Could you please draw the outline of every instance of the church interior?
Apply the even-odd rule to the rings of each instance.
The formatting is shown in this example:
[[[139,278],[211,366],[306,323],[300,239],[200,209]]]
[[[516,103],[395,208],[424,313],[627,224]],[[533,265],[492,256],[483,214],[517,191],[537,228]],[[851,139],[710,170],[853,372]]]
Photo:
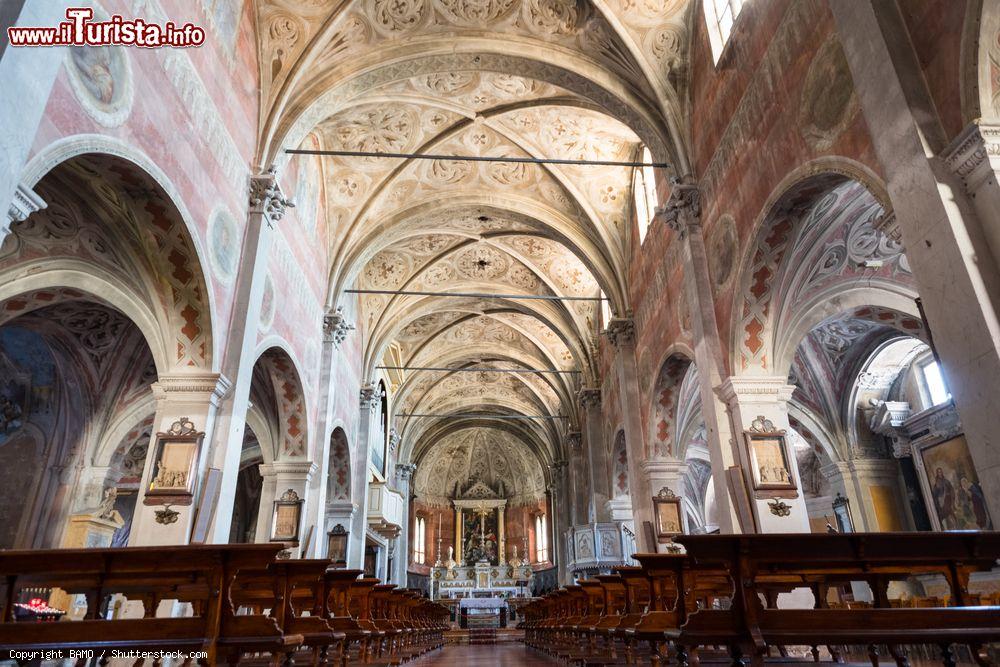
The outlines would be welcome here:
[[[1000,300],[1000,1],[979,0],[0,0],[0,381],[0,664],[675,665],[821,662],[997,665],[1000,652]],[[143,23],[202,37],[200,44],[30,43],[32,29],[78,26],[81,6],[93,24]]]

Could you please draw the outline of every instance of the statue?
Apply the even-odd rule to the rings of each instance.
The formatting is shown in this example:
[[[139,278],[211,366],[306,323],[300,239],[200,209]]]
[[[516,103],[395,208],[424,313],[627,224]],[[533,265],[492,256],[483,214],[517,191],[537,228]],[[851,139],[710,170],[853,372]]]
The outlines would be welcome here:
[[[99,519],[110,521],[120,525],[124,524],[124,520],[119,511],[114,506],[117,498],[118,492],[116,487],[112,486],[105,489],[101,502],[95,509],[90,512],[90,515]]]
[[[512,551],[512,556],[509,563],[512,567],[517,567],[521,565],[521,564],[518,558],[518,553],[517,546],[513,544]]]
[[[450,545],[448,548],[448,558],[446,562],[446,566],[449,571],[454,569],[456,562],[453,557],[454,553],[454,547]]]

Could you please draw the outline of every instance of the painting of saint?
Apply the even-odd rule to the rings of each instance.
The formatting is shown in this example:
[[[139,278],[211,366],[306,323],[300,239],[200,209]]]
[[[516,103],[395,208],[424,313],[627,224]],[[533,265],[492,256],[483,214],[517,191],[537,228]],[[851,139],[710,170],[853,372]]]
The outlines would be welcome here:
[[[466,565],[471,566],[480,561],[487,561],[493,564],[498,564],[497,535],[497,511],[493,509],[482,515],[473,510],[466,510],[463,514],[463,555]]]
[[[794,488],[794,485],[785,452],[784,439],[780,437],[771,437],[749,436],[750,452],[752,471],[756,488]]]
[[[114,46],[86,46],[69,48],[67,69],[72,87],[77,99],[90,116],[105,127],[115,127],[123,123],[127,117],[131,108],[133,98],[130,69],[126,54],[122,47]]]
[[[920,454],[930,493],[930,504],[942,530],[991,530],[993,526],[982,489],[964,437],[959,436],[944,442],[924,448]]]

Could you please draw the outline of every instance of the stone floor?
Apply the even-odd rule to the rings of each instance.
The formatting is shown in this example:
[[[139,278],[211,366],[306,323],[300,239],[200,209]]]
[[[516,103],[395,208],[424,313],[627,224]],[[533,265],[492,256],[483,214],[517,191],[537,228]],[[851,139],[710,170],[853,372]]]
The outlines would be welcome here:
[[[529,667],[539,667],[559,664],[541,653],[517,643],[502,643],[494,645],[451,645],[408,664],[414,667]]]

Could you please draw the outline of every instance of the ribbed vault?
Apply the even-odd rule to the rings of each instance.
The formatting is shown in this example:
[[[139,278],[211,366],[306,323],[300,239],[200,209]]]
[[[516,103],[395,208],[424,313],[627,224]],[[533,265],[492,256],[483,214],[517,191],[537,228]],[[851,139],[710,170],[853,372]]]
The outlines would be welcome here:
[[[409,368],[392,372],[394,427],[402,437],[400,460],[417,461],[456,429],[472,440],[495,437],[531,453],[546,466],[566,458],[566,435],[580,428],[575,396],[580,387],[599,385],[596,337],[600,327],[602,293],[615,313],[625,314],[633,174],[632,167],[325,156],[322,160],[324,208],[331,232],[328,307],[337,307],[352,289],[361,289],[358,325],[363,334],[363,374],[372,381],[383,365]],[[285,148],[631,162],[648,146],[654,157],[687,172],[680,108],[687,0],[263,0],[257,4],[262,72],[261,164],[286,163]],[[542,374],[514,373],[529,370],[560,371]]]

